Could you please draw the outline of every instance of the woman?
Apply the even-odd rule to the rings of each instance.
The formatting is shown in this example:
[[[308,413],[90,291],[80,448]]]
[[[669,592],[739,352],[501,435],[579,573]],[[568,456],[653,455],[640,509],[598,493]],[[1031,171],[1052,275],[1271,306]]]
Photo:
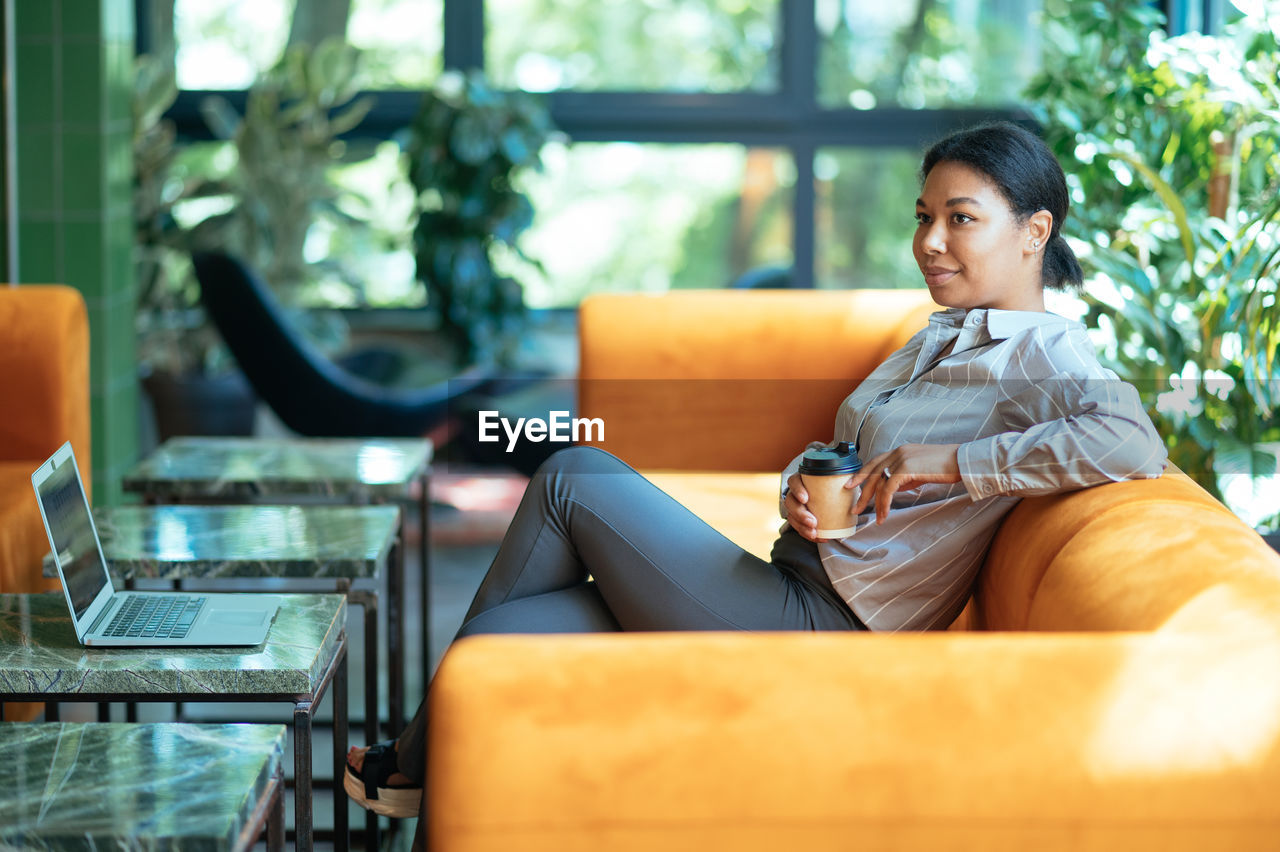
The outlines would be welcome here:
[[[946,628],[962,609],[997,524],[1020,498],[1125,479],[1159,476],[1166,452],[1134,390],[1097,362],[1084,327],[1045,311],[1044,289],[1079,287],[1082,270],[1060,232],[1069,207],[1062,169],[1038,136],[1004,122],[952,134],[932,147],[924,157],[912,252],[935,301],[947,307],[854,390],[837,411],[834,440],[853,442],[867,464],[846,486],[861,489],[853,508],[875,514],[848,539],[820,540],[795,461],[784,471],[780,507],[787,521],[767,562],[738,548],[615,457],[589,447],[561,451],[538,469],[458,634],[635,630],[921,630]],[[351,750],[347,789],[365,806],[389,815],[415,815],[422,787],[425,721],[422,709],[397,743]]]

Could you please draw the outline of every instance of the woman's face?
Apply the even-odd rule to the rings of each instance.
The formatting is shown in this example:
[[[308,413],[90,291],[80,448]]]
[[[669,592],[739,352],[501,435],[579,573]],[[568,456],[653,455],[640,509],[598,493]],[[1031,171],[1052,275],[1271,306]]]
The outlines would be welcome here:
[[[984,308],[1045,311],[1041,278],[1041,254],[1051,229],[1052,215],[1042,210],[1020,223],[996,185],[984,174],[964,164],[946,161],[936,164],[927,177],[916,205],[917,226],[913,241],[913,254],[936,303],[948,307],[970,309]]]

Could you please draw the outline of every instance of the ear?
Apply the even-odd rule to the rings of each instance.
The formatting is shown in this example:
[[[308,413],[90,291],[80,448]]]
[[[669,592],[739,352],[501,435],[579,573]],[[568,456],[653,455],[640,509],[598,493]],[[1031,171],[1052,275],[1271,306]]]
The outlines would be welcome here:
[[[1025,227],[1026,241],[1025,252],[1029,254],[1037,254],[1044,250],[1052,232],[1053,216],[1049,211],[1042,209],[1028,217]]]

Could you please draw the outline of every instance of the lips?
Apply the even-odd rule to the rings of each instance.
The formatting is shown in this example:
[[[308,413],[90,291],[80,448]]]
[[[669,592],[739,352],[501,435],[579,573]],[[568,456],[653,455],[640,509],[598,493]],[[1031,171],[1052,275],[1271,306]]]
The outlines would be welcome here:
[[[927,285],[931,287],[937,286],[943,284],[957,274],[958,270],[930,266],[921,270],[923,274]]]

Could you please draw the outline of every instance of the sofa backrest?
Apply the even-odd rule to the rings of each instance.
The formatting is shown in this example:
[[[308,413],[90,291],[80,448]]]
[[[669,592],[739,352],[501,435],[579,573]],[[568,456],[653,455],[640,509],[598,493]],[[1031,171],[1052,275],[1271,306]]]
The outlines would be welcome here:
[[[1254,531],[1177,468],[1171,465],[1159,479],[1114,483],[1064,494],[1023,499],[1004,520],[990,549],[975,591],[970,627],[977,629],[1077,631],[1236,628],[1253,613],[1261,622],[1271,622],[1280,611],[1280,556]]]
[[[660,294],[599,294],[583,300],[580,310],[579,415],[604,421],[604,440],[593,442],[638,468],[675,470],[779,471],[811,440],[830,440],[838,403],[878,364],[926,324],[928,315],[938,309],[925,289],[830,291],[798,290],[756,291],[676,291]]]

